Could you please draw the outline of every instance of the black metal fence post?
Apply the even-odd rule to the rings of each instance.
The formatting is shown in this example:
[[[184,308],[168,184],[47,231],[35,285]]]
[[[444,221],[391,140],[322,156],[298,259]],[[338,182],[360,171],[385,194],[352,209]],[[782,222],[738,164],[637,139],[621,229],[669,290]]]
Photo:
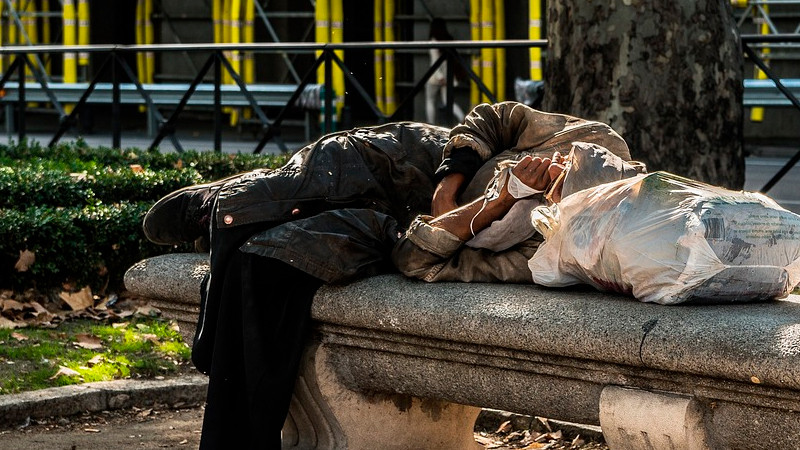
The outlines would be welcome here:
[[[115,52],[112,52],[111,70],[112,80],[112,102],[111,109],[112,131],[112,148],[118,149],[121,148],[121,120],[120,91],[120,85],[118,72],[117,68],[118,64],[117,60],[118,56]]]
[[[221,152],[221,136],[222,120],[221,97],[221,79],[222,75],[221,68],[221,55],[219,52],[215,52],[214,77],[214,93],[213,97],[214,105],[213,119],[214,127],[214,150],[217,152]]]
[[[25,139],[26,133],[26,125],[25,121],[26,111],[26,98],[25,70],[26,64],[22,63],[17,66],[18,74],[19,95],[18,100],[18,139],[20,143]],[[27,55],[17,55],[17,58],[27,58]]]

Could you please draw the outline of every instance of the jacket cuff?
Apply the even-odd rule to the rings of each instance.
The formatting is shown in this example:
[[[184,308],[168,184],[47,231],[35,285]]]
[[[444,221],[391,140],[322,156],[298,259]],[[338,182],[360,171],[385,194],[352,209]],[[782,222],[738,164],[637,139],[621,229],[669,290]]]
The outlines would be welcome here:
[[[476,151],[467,147],[455,148],[441,163],[435,174],[435,180],[438,184],[444,177],[453,173],[460,173],[465,175],[467,179],[471,179],[478,170],[484,163]]]
[[[412,223],[406,233],[407,239],[421,249],[442,258],[447,258],[454,254],[465,242],[445,229],[433,226],[428,222],[434,218],[431,216],[423,215],[417,217]]]

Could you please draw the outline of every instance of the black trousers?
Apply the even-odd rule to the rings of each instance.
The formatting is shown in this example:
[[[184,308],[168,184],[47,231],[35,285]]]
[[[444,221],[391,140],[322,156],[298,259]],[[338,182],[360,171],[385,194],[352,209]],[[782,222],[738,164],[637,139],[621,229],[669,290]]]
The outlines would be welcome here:
[[[193,361],[198,369],[210,376],[200,449],[281,449],[281,430],[287,415],[300,360],[310,331],[310,307],[315,292],[322,285],[321,281],[280,261],[238,251],[239,246],[256,231],[265,229],[265,224],[215,231],[212,242],[210,281],[206,279],[201,314],[192,354]]]

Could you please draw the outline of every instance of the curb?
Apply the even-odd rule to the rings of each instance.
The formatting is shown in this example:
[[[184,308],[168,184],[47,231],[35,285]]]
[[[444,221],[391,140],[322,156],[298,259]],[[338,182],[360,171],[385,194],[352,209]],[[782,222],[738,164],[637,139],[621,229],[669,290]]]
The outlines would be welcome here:
[[[67,416],[74,415],[87,411],[93,412],[134,407],[149,407],[157,404],[177,408],[201,405],[205,402],[208,383],[208,378],[200,373],[162,380],[121,380],[90,383],[51,388],[21,393],[0,396],[0,428],[11,428],[32,419],[56,416]]]

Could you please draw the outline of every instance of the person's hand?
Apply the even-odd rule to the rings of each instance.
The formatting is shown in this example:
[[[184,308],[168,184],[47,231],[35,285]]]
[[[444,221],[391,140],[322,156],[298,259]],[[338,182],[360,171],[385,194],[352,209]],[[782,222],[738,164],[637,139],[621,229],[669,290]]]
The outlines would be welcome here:
[[[444,177],[437,186],[434,192],[432,200],[431,209],[432,215],[436,217],[458,208],[457,197],[459,191],[465,180],[464,174],[458,173],[453,173]]]
[[[518,161],[511,171],[519,180],[529,187],[536,190],[543,191],[547,188],[551,180],[549,169],[552,163],[551,158],[532,157],[528,155]],[[503,191],[507,193],[507,184]]]
[[[559,153],[561,152],[555,152],[551,164],[548,169],[548,170],[552,183],[547,196],[548,199],[555,203],[560,202],[561,198],[564,178],[561,176],[566,168],[567,158]]]

